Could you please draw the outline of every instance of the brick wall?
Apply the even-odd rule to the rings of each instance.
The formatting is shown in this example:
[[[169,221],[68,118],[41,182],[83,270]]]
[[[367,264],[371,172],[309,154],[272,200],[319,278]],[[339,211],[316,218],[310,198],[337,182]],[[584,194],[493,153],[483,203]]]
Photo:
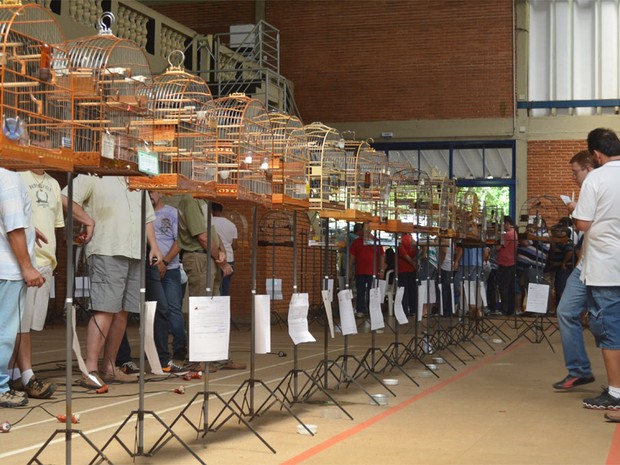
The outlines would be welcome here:
[[[577,199],[579,189],[572,178],[569,160],[580,150],[588,149],[584,140],[577,140],[573,141],[567,140],[544,140],[528,142],[528,163],[527,168],[528,190],[528,198],[545,195],[557,197],[562,194],[570,196],[573,191]]]
[[[266,0],[265,20],[281,31],[281,73],[294,82],[296,101],[304,121],[357,122],[388,120],[487,118],[510,117],[513,107],[512,0],[468,0],[350,1],[318,0]],[[231,1],[157,7],[158,11],[203,33],[228,31],[228,24],[254,23],[254,1]]]

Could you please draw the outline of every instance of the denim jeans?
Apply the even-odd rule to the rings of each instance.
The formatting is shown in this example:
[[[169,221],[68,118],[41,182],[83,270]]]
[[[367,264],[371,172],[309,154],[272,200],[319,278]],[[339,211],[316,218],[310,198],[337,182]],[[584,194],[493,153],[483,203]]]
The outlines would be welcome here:
[[[609,350],[620,350],[620,286],[587,286],[587,297],[589,317],[589,326],[594,336],[598,347]]]
[[[170,330],[169,319],[169,304],[164,289],[158,268],[155,266],[146,265],[146,301],[156,301],[157,303],[154,324],[154,336],[155,344],[162,367],[166,366],[170,358],[170,354],[168,350],[168,334]]]
[[[0,394],[10,390],[9,383],[10,377],[8,374],[9,362],[14,349],[15,341],[19,328],[19,319],[23,313],[23,308],[26,295],[26,287],[23,281],[0,280],[0,319],[3,328],[0,332]]]
[[[580,279],[580,268],[575,268],[568,278],[561,298],[557,308],[557,316],[560,332],[565,364],[568,371],[571,376],[582,377],[588,377],[592,376],[591,364],[587,355],[585,347],[583,332],[580,316],[581,312],[586,309],[587,301],[587,290],[586,286]]]
[[[451,316],[453,311],[452,306],[452,297],[451,293],[452,273],[451,271],[442,269],[440,272],[441,286],[441,296],[443,308],[443,316]]]
[[[369,313],[367,305],[367,296],[370,289],[372,285],[372,275],[355,275],[356,289],[356,312],[361,313],[367,314]]]
[[[502,308],[502,313],[506,315],[512,315],[515,310],[515,273],[516,269],[514,265],[512,266],[498,266],[497,275],[497,285],[499,290]]]
[[[185,325],[184,316],[182,312],[183,288],[181,281],[180,268],[168,269],[161,281],[168,305],[168,315],[169,329],[173,336],[172,346],[173,352],[172,359],[184,360],[187,356],[187,335],[185,329]]]
[[[232,277],[232,273],[231,275],[221,277],[220,292],[220,296],[229,296],[230,294],[230,282]],[[234,268],[234,262],[228,262],[229,265]],[[221,270],[218,270],[219,273],[222,274]]]

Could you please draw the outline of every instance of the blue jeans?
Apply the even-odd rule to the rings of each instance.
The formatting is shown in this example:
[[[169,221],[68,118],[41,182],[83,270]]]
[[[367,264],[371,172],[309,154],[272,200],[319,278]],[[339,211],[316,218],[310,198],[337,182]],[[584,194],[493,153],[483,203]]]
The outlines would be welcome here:
[[[157,303],[154,324],[154,338],[155,344],[162,367],[166,366],[170,358],[170,354],[168,350],[168,334],[170,330],[169,319],[169,304],[166,296],[158,268],[156,266],[146,265],[146,301],[156,301]]]
[[[372,275],[355,275],[356,287],[356,312],[361,313],[368,314],[367,301],[367,296],[370,289],[372,285]]]
[[[556,311],[561,337],[562,346],[566,368],[571,376],[582,377],[588,377],[592,376],[591,365],[588,356],[586,352],[580,315],[582,311],[586,309],[587,303],[587,290],[586,286],[580,279],[580,269],[575,268],[568,278],[561,298]]]
[[[0,319],[1,323],[0,330],[0,394],[10,390],[8,383],[11,377],[8,374],[9,362],[14,349],[15,341],[19,328],[19,320],[23,314],[26,295],[26,287],[23,281],[0,280]]]
[[[185,325],[184,316],[182,312],[183,288],[181,281],[180,268],[168,269],[161,281],[168,305],[168,315],[169,329],[173,336],[172,346],[173,352],[172,358],[176,360],[184,360],[187,356],[187,335],[185,329]]]
[[[589,317],[589,325],[599,348],[609,350],[620,350],[620,286],[587,286],[587,294]]]
[[[230,294],[230,282],[233,274],[229,274],[231,275],[225,276],[222,275],[220,287],[220,296],[229,296]],[[234,268],[234,262],[228,262],[229,265]],[[219,273],[222,274],[221,270],[218,270]]]

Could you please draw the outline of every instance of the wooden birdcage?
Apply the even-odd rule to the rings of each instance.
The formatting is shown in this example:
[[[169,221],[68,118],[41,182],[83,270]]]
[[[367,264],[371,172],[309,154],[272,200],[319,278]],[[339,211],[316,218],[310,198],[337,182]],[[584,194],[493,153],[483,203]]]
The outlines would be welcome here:
[[[473,241],[482,241],[482,215],[481,206],[476,193],[472,190],[460,190],[457,195],[457,208],[456,225],[457,237]]]
[[[157,161],[147,142],[154,139],[148,132],[153,130],[152,115],[148,107],[148,98],[144,90],[151,82],[151,70],[144,50],[132,41],[115,37],[104,23],[106,17],[113,21],[112,13],[105,13],[99,23],[100,31],[98,35],[71,40],[67,43],[70,63],[69,73],[61,79],[74,90],[74,122],[85,127],[74,132],[75,171],[114,175],[142,175],[138,168],[142,158],[145,167],[152,166],[147,172],[156,171]]]
[[[388,166],[387,155],[383,152],[379,152],[370,146],[369,141],[345,141],[345,148],[349,159],[355,160],[352,176],[354,180],[348,194],[350,201],[349,206],[355,221],[368,221],[379,214],[382,203],[382,192],[383,184],[386,180],[386,175]]]
[[[504,213],[502,207],[486,202],[484,202],[482,209],[482,233],[483,235],[482,240],[489,244],[496,244],[500,243],[503,230],[503,221]]]
[[[309,159],[308,168],[308,177],[310,190],[309,195],[309,209],[318,210],[322,217],[341,219],[346,220],[347,196],[347,186],[354,184],[352,174],[355,160],[347,156],[345,149],[345,142],[340,133],[335,129],[318,122],[303,126],[308,142]]]
[[[193,175],[195,180],[201,180],[206,176],[215,176],[216,180],[217,197],[245,200],[260,204],[271,205],[272,191],[271,179],[272,175],[273,138],[270,120],[264,106],[260,101],[241,94],[233,94],[229,96],[214,100],[212,104],[205,108],[201,129],[204,133],[202,140],[203,159],[195,162]]]
[[[307,174],[308,156],[308,141],[301,121],[297,117],[279,112],[270,112],[269,116],[273,133],[273,142],[272,175],[273,205],[294,208],[305,209],[309,207],[309,194]]]
[[[58,24],[50,11],[36,4],[24,4],[17,1],[0,4],[0,110],[2,121],[2,131],[0,135],[0,166],[12,169],[52,169],[70,172],[73,168],[73,155],[71,150],[72,126],[71,86],[62,80],[62,75],[66,73],[68,65],[64,38]]]
[[[528,239],[533,240],[548,241],[550,228],[558,223],[567,216],[567,212],[565,204],[559,197],[553,196],[538,196],[526,200],[521,208],[519,218],[519,233],[526,235]]]
[[[395,173],[392,179],[392,186],[387,211],[387,230],[394,232],[432,232],[433,202],[433,192],[429,177],[425,172],[414,169],[404,169]]]
[[[212,198],[216,195],[215,177],[198,181],[193,179],[194,160],[203,158],[202,141],[204,133],[199,130],[201,126],[199,119],[204,117],[204,107],[214,100],[206,82],[198,76],[186,72],[182,66],[185,55],[180,50],[170,55],[169,59],[170,67],[165,73],[154,77],[151,86],[138,91],[148,99],[147,103],[153,119],[145,119],[133,122],[146,124],[141,129],[140,139],[146,141],[151,151],[157,154],[159,166],[158,175],[147,177],[131,177],[129,187],[176,193],[189,193]]]

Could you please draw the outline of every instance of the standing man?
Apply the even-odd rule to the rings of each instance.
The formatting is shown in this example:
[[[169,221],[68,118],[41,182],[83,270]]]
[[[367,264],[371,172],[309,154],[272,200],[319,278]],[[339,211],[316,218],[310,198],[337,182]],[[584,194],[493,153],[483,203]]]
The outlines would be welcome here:
[[[355,316],[358,318],[365,318],[369,316],[369,311],[367,303],[368,299],[368,293],[371,287],[374,273],[373,264],[377,266],[379,279],[383,278],[384,272],[384,252],[382,247],[364,243],[364,223],[356,223],[354,227],[354,233],[359,237],[352,242],[349,252],[350,256],[349,273],[355,272],[356,294],[356,312]],[[372,235],[370,239],[375,239]]]
[[[188,288],[190,296],[207,296],[207,287],[212,290],[213,295],[218,295],[219,289],[214,287],[216,274],[225,277],[230,275],[233,271],[231,266],[227,263],[225,251],[221,246],[217,231],[212,223],[209,235],[207,231],[205,217],[203,213],[204,200],[192,198],[188,193],[181,197],[178,207],[179,218],[178,243],[182,251],[182,263],[188,278]],[[210,364],[210,372],[219,369],[245,369],[247,364],[235,362],[231,358],[218,364]],[[207,266],[210,271],[210,281],[207,283]]]
[[[620,141],[615,133],[610,129],[598,128],[588,133],[588,150],[594,154],[601,167],[589,173],[582,185],[579,200],[573,214],[576,230],[585,231],[585,251],[581,274],[581,279],[587,287],[589,326],[595,337],[597,346],[601,348],[607,375],[608,386],[599,397],[584,399],[583,404],[586,408],[599,409],[620,409],[620,209],[617,204],[620,194]]]
[[[130,191],[125,177],[114,176],[100,178],[95,176],[79,175],[73,180],[73,211],[75,220],[84,225],[84,243],[91,283],[90,296],[93,312],[87,328],[87,349],[86,366],[89,374],[82,374],[81,385],[89,389],[97,389],[109,382],[137,382],[136,376],[126,374],[117,367],[115,362],[127,324],[128,312],[140,313],[140,289],[141,249],[141,191]],[[146,236],[150,248],[149,263],[161,262],[163,258],[155,238],[153,223],[155,216],[151,203],[146,201]],[[100,373],[98,362],[103,349],[103,363]],[[67,206],[66,187],[63,191],[63,206]]]
[[[417,311],[417,244],[410,233],[404,233],[401,238],[401,242],[397,250],[398,262],[398,283],[399,287],[404,287],[404,291],[402,301],[402,306],[406,315],[410,316],[414,316]]]
[[[496,260],[497,262],[497,283],[500,294],[502,310],[502,315],[512,315],[515,310],[515,284],[516,262],[516,253],[518,241],[517,233],[514,228],[514,220],[509,216],[504,216],[504,233],[502,243],[496,246],[497,254]]]
[[[35,230],[31,217],[31,205],[28,193],[19,175],[0,167],[0,319],[1,323],[0,328],[0,407],[7,408],[25,406],[28,402],[26,394],[12,390],[9,385],[8,364],[12,354],[19,327],[19,321],[24,311],[25,291],[26,287],[41,287],[46,280],[34,265]]]
[[[211,206],[213,224],[224,247],[226,254],[227,263],[230,265],[234,273],[234,251],[237,247],[238,232],[235,224],[227,218],[222,216],[223,208],[221,204],[213,202]],[[222,272],[220,291],[220,296],[226,296],[230,295],[230,282],[232,274],[224,276]]]
[[[187,338],[182,307],[183,294],[181,280],[179,255],[180,249],[177,242],[178,224],[178,214],[177,209],[164,203],[162,194],[158,192],[149,192],[150,198],[156,217],[154,224],[156,240],[164,256],[163,260],[153,265],[147,264],[147,300],[157,300],[157,311],[154,330],[156,345],[161,364],[164,372],[173,373],[182,371],[184,362],[187,356]],[[172,346],[173,350],[171,359],[168,349],[168,335],[170,331],[173,336]]]
[[[40,287],[31,287],[27,289],[24,313],[21,318],[20,329],[15,342],[15,348],[10,362],[11,372],[11,385],[14,389],[26,392],[29,398],[46,399],[52,396],[57,388],[56,384],[37,378],[34,374],[32,366],[32,345],[31,330],[42,331],[45,323],[48,310],[53,271],[57,266],[56,251],[56,241],[55,228],[64,228],[64,222],[60,187],[57,181],[42,170],[34,170],[20,173],[23,182],[28,192],[32,207],[32,220],[34,225],[47,239],[47,243],[41,243],[39,247],[35,247],[36,267],[45,279],[45,283]]]
[[[591,364],[585,348],[581,318],[581,313],[587,308],[587,288],[580,278],[582,263],[582,257],[580,257],[578,263],[568,278],[556,311],[560,332],[565,365],[568,371],[567,377],[553,384],[554,389],[567,390],[580,385],[591,383],[595,381],[592,371]],[[583,150],[572,157],[570,161],[573,177],[576,183],[581,186],[589,173],[598,166],[590,151]],[[569,214],[575,210],[576,202],[570,202],[567,206]],[[577,245],[577,255],[579,255],[583,234]]]

